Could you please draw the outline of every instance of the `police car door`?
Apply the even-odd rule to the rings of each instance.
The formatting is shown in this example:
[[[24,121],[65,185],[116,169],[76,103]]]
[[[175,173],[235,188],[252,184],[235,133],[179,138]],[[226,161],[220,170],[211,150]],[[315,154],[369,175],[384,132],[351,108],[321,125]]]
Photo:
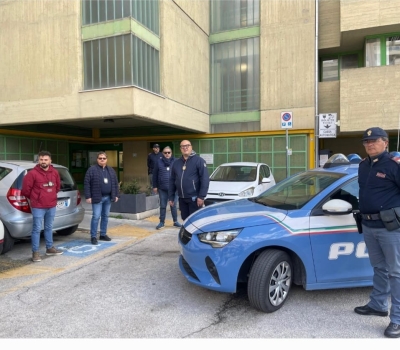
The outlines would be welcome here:
[[[340,282],[351,285],[354,280],[356,285],[362,281],[371,280],[373,272],[369,261],[368,254],[365,244],[363,235],[359,234],[352,213],[341,215],[329,215],[324,213],[322,209],[323,204],[332,199],[342,199],[352,204],[354,210],[358,210],[358,199],[359,187],[357,177],[342,185],[322,201],[311,211],[310,218],[310,238],[313,254],[317,283]]]

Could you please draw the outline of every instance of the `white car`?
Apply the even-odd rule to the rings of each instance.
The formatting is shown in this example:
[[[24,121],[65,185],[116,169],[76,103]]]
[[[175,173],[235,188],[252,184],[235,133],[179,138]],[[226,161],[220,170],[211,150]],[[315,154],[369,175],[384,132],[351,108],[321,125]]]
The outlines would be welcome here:
[[[208,192],[205,201],[206,206],[213,204],[236,199],[256,197],[271,187],[275,185],[275,180],[269,166],[265,163],[247,162],[237,162],[233,163],[224,163],[217,167],[211,175]]]

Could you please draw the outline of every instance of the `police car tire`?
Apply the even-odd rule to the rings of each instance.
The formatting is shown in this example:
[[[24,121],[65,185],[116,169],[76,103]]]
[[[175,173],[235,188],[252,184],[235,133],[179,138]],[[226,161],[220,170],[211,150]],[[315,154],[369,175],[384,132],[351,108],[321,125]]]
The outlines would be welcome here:
[[[14,246],[14,243],[15,241],[11,236],[7,228],[4,225],[4,237],[3,248],[1,254],[4,254],[11,250]]]
[[[273,249],[275,250],[266,250],[262,252],[255,262],[250,272],[247,290],[250,303],[254,308],[267,313],[275,312],[283,306],[288,297],[292,283],[292,264],[289,255],[285,252]]]
[[[59,230],[57,230],[57,234],[62,235],[60,236],[65,236],[73,234],[78,228],[78,225],[76,225],[74,226]]]

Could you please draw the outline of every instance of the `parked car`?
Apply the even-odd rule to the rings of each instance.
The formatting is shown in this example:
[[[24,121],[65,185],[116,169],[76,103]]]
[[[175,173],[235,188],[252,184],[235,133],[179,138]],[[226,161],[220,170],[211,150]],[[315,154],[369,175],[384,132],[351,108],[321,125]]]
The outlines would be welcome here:
[[[206,206],[213,204],[236,199],[257,197],[260,194],[275,184],[275,180],[269,166],[263,163],[245,162],[236,162],[234,163],[225,163],[218,166],[210,176],[210,180],[208,192],[205,201]]]
[[[358,164],[351,164],[344,155],[335,154],[329,159],[324,167],[303,172],[292,176],[280,182],[255,198],[237,200],[216,204],[200,209],[187,218],[179,232],[179,242],[181,253],[179,260],[180,270],[189,282],[202,287],[221,292],[236,293],[239,284],[246,284],[249,301],[254,308],[268,313],[276,311],[283,306],[289,295],[293,284],[300,285],[306,290],[314,290],[371,286],[373,271],[369,261],[363,235],[359,234],[353,214],[358,208],[359,187],[358,182]]]
[[[0,219],[3,225],[4,233],[0,228],[0,254],[8,252],[13,248],[16,239],[30,238],[32,227],[32,218],[31,209],[27,200],[21,193],[23,179],[26,174],[35,167],[37,163],[26,161],[14,161],[10,160],[0,162]],[[61,235],[69,235],[74,233],[83,219],[85,211],[81,204],[81,198],[80,193],[73,178],[66,167],[56,164],[52,164],[59,173],[61,180],[61,189],[58,195],[57,207],[53,227],[54,231]]]

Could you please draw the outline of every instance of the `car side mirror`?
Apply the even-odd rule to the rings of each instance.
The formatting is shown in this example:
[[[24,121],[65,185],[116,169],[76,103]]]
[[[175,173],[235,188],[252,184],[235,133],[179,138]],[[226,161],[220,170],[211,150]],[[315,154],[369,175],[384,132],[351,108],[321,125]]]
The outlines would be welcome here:
[[[264,177],[264,179],[263,177],[261,182],[264,183],[271,183],[271,179],[269,178]]]
[[[351,213],[352,213],[352,206],[349,202],[339,199],[332,199],[325,203],[322,207],[323,211],[325,214],[334,215],[345,215]]]

